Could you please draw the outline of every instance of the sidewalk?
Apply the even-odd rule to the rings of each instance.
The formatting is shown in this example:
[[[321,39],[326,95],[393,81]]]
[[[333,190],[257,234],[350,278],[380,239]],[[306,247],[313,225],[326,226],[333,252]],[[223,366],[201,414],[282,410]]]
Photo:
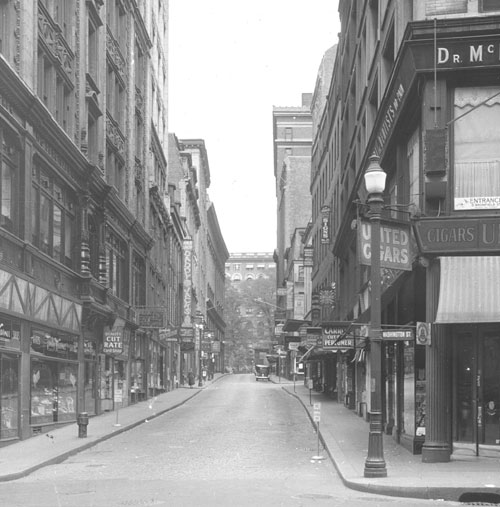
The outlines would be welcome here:
[[[364,465],[367,454],[369,425],[364,419],[342,405],[321,393],[311,392],[300,382],[292,382],[272,376],[272,381],[281,385],[284,390],[299,400],[313,421],[313,403],[321,402],[319,430],[324,449],[323,456],[329,455],[345,485],[356,490],[392,496],[400,496],[427,499],[439,499],[457,501],[493,501],[484,494],[499,496],[495,503],[500,502],[500,460],[493,458],[464,457],[454,458],[448,463],[422,463],[420,455],[414,455],[395,442],[392,436],[383,435],[384,457],[387,468],[387,478],[364,478]],[[461,496],[470,493],[478,496],[466,498]]]
[[[44,466],[62,462],[70,456],[141,424],[181,405],[201,392],[204,388],[217,381],[223,374],[217,373],[213,380],[205,382],[203,387],[182,387],[160,395],[156,397],[121,409],[117,412],[109,412],[102,415],[90,418],[86,438],[78,438],[78,427],[76,422],[62,427],[41,435],[27,439],[0,449],[0,482],[13,480],[23,477]]]
[[[500,460],[491,458],[470,458],[454,459],[448,463],[424,464],[419,455],[413,455],[395,442],[391,436],[384,435],[384,456],[387,467],[387,478],[368,479],[363,477],[364,465],[367,454],[369,424],[342,405],[320,393],[311,392],[300,382],[295,383],[273,376],[271,380],[302,403],[312,422],[314,402],[321,402],[320,439],[324,448],[319,451],[324,456],[329,455],[345,485],[352,489],[383,495],[459,501],[462,495],[470,493],[481,495],[467,501],[488,501],[484,494],[497,495],[500,501]],[[76,423],[65,426],[45,434],[22,441],[0,449],[0,481],[8,481],[23,477],[44,466],[61,462],[70,456],[130,429],[181,405],[198,394],[206,387],[221,378],[224,374],[216,374],[214,380],[207,382],[203,388],[180,388],[134,405],[90,419],[86,438],[78,438],[78,428]]]

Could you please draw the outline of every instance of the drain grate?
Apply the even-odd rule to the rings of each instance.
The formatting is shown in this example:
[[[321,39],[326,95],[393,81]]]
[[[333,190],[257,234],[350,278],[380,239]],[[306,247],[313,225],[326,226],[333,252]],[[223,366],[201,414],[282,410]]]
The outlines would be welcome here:
[[[500,505],[500,494],[496,493],[488,492],[469,492],[462,494],[459,498],[459,502],[464,503],[470,505],[478,505],[482,506],[493,505]]]

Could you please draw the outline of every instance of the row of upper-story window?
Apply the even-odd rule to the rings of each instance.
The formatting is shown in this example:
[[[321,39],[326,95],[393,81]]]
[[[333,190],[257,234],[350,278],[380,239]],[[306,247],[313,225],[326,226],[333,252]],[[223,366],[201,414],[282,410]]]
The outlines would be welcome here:
[[[244,269],[248,271],[252,271],[255,269],[260,270],[271,269],[275,269],[275,263],[259,263],[257,264],[245,264]],[[233,271],[239,271],[242,269],[242,265],[239,263],[225,263],[225,270],[228,271],[232,270]]]
[[[42,159],[35,155],[32,161],[31,182],[28,193],[29,206],[23,207],[22,190],[21,161],[24,157],[19,139],[15,133],[0,123],[0,227],[22,239],[21,223],[29,223],[29,242],[45,255],[75,271],[79,269],[80,257],[79,201],[77,196]],[[132,294],[129,294],[128,260],[130,255],[127,244],[118,234],[107,228],[105,238],[105,243],[102,247],[105,253],[105,266],[101,266],[99,225],[94,218],[89,217],[90,266],[92,274],[101,281],[103,270],[106,274],[107,283],[112,293],[126,301],[132,300],[136,304],[145,304],[144,293],[136,283],[144,285],[145,275],[144,267],[140,269],[141,273],[132,284]],[[136,266],[144,266],[144,260],[134,262]]]
[[[258,279],[265,279],[269,278],[266,274],[262,273],[255,274],[253,273],[248,273],[243,275],[240,273],[233,273],[232,275],[228,273],[226,273],[226,278],[228,278],[233,282],[241,282],[243,279],[247,281]]]
[[[62,64],[57,56],[48,51],[45,45],[39,43],[37,67],[37,94],[69,136],[73,135],[75,110],[74,82],[71,72]],[[127,112],[126,90],[127,86],[126,75],[118,71],[113,63],[115,59],[109,58],[106,67],[106,110],[123,134],[125,130],[125,116]],[[90,86],[96,91],[96,97],[99,102],[99,73],[100,63],[102,59],[99,39],[104,33],[105,27],[98,28],[98,22],[89,11],[88,20],[88,34],[86,64],[86,69],[91,80]],[[118,49],[123,46],[124,42],[121,38],[126,34],[127,18],[121,2],[111,2],[107,10],[108,34],[118,45]],[[135,46],[134,63],[135,85],[140,102],[144,102],[144,89],[146,66],[146,59],[140,45],[136,39]],[[89,137],[89,156],[96,155],[98,151],[95,146],[91,146],[95,139],[89,134],[97,122],[97,116],[89,111],[88,125]],[[159,115],[164,116],[163,106],[158,106],[154,115],[156,125],[162,125],[166,122],[159,120]],[[136,155],[139,159],[143,158],[142,146],[137,146]],[[70,12],[69,3],[62,2],[64,6],[64,12]],[[141,132],[137,132],[136,138],[138,144],[142,138]],[[140,105],[137,112],[140,117],[142,111]],[[126,65],[120,66],[122,70],[126,69]],[[155,97],[155,90],[153,85],[152,92]],[[118,60],[122,60],[121,55]]]

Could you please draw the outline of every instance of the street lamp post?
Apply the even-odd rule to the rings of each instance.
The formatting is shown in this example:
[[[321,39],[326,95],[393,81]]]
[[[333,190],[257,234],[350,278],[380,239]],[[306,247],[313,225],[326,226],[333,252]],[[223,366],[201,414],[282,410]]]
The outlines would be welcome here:
[[[199,345],[198,356],[199,370],[198,375],[199,377],[198,386],[201,387],[203,386],[202,377],[202,343],[203,323],[199,328]]]
[[[203,387],[202,376],[202,337],[204,326],[204,320],[203,316],[201,312],[197,312],[196,317],[196,327],[198,331],[198,346],[199,344],[198,351],[198,387]]]
[[[383,205],[383,199],[382,194],[385,188],[386,174],[380,166],[378,156],[372,155],[367,169],[364,176],[366,189],[368,193],[367,202],[369,206],[371,230],[371,290],[370,317],[371,323],[369,336],[370,340],[371,390],[370,413],[368,453],[365,463],[364,476],[372,478],[387,476],[387,472],[383,449],[382,406],[382,398],[381,383],[382,379],[381,364],[381,287],[380,264],[380,222]]]

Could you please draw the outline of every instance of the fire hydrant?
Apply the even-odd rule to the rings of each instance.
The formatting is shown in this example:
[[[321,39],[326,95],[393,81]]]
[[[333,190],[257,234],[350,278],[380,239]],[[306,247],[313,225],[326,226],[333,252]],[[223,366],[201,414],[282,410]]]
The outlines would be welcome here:
[[[86,438],[87,436],[87,428],[89,420],[89,417],[87,412],[83,412],[78,414],[77,418],[78,430],[78,437],[81,438]]]

